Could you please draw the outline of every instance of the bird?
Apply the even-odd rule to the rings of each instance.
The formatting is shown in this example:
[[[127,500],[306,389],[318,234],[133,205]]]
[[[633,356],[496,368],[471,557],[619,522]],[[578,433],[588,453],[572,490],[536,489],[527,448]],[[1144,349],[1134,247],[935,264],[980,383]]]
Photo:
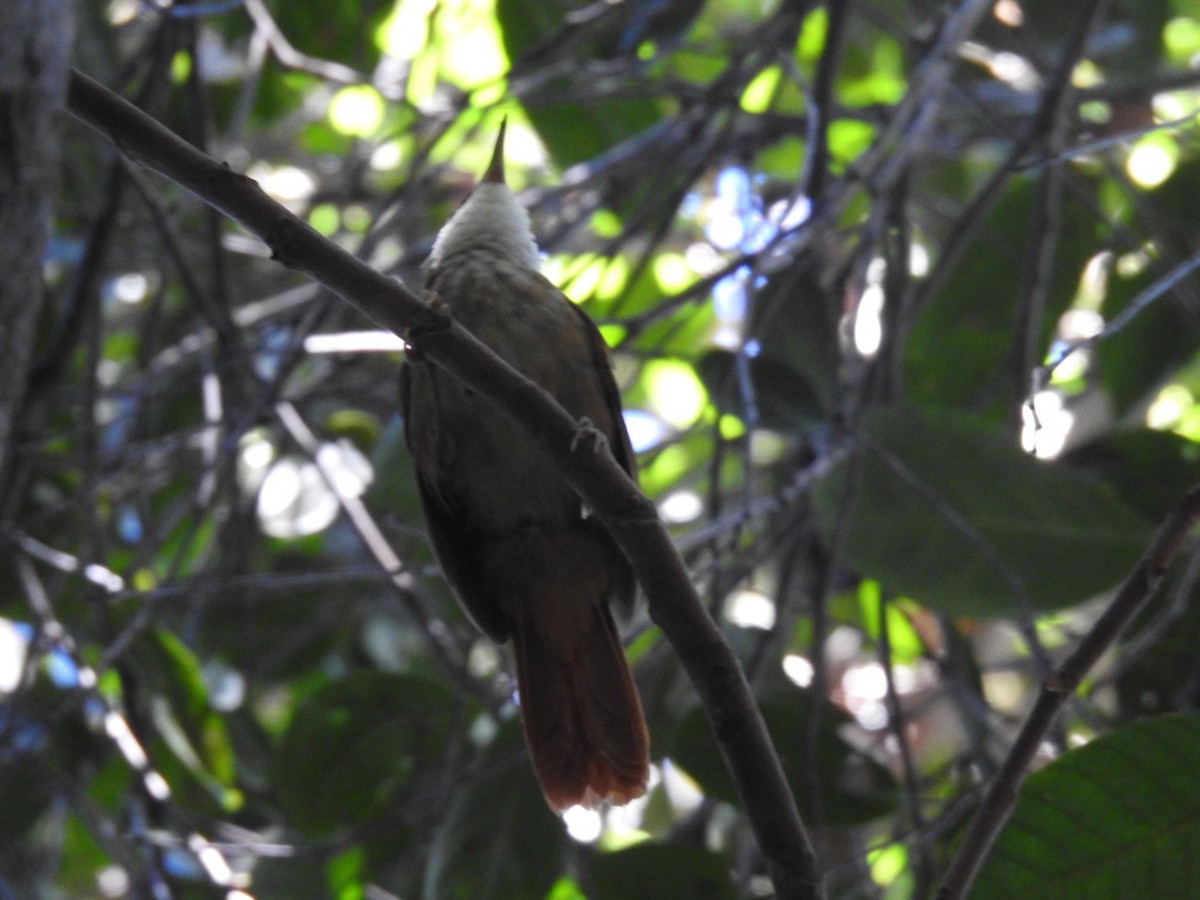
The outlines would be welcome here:
[[[560,813],[574,805],[624,804],[645,793],[649,768],[649,732],[613,614],[632,607],[637,587],[631,567],[612,538],[526,432],[488,400],[417,354],[409,353],[401,372],[401,409],[425,524],[439,566],[468,619],[497,644],[512,640],[523,733],[536,778],[550,809]],[[503,163],[507,118],[500,125],[491,161],[481,181],[438,233],[425,266],[425,295],[517,370],[546,390],[579,421],[597,449],[605,444],[627,474],[636,481],[636,460],[624,422],[607,346],[593,321],[540,272],[539,253],[527,211],[506,183]]]

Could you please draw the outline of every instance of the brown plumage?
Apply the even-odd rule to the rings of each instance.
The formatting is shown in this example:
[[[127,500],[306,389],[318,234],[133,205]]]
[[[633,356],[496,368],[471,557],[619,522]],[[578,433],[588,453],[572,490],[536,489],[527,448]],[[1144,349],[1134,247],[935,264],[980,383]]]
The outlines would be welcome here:
[[[462,607],[483,632],[498,642],[513,639],[524,731],[534,768],[548,803],[557,811],[574,804],[623,803],[644,793],[648,767],[648,738],[640,704],[613,620],[610,601],[631,605],[635,587],[630,567],[603,527],[585,514],[581,501],[517,424],[451,376],[417,360],[403,367],[401,399],[408,444],[414,459],[424,515],[437,558]],[[631,477],[636,470],[605,345],[593,323],[537,270],[537,252],[525,212],[503,181],[503,125],[486,178],[440,233],[428,265],[427,286],[456,319],[514,367],[549,391],[574,417],[588,418]]]

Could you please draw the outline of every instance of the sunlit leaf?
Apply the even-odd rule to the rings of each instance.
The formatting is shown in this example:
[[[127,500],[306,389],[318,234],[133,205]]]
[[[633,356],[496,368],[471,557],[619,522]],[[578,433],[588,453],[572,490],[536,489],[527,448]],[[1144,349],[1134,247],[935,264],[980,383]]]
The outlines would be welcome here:
[[[379,129],[384,117],[384,107],[383,100],[379,93],[368,85],[345,87],[333,96],[330,102],[328,115],[331,123],[335,129],[342,133],[362,137],[369,137]]]
[[[707,396],[704,388],[692,367],[680,361],[656,360],[643,367],[642,377],[647,380],[646,388],[651,407],[659,416],[676,428],[685,428],[692,424],[702,412],[707,401]]]
[[[159,707],[163,714],[170,714],[187,746],[175,746],[176,755],[192,775],[219,793],[220,788],[232,786],[234,777],[234,757],[223,719],[210,707],[208,693],[199,662],[193,652],[175,635],[164,630],[154,630],[143,635],[136,644],[133,653],[138,662],[143,695],[152,698],[156,696],[165,701],[165,706]]]
[[[741,106],[747,113],[761,113],[766,111],[770,106],[782,76],[781,70],[777,67],[768,67],[760,72],[747,86],[743,92],[741,100]]]

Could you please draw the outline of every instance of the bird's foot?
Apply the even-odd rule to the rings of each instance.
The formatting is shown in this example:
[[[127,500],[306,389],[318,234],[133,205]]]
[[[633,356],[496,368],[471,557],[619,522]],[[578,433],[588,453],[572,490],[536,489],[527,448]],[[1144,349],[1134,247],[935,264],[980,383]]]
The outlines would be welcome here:
[[[571,452],[576,452],[580,444],[588,440],[593,442],[593,453],[599,453],[601,449],[608,447],[608,439],[592,422],[586,415],[579,420],[579,426],[572,439],[570,446]]]

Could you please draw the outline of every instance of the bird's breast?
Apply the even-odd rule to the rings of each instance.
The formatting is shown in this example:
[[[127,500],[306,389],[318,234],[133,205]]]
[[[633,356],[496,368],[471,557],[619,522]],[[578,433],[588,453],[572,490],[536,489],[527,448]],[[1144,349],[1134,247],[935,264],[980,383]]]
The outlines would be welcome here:
[[[483,533],[509,533],[515,530],[552,531],[578,521],[583,511],[579,499],[553,468],[547,457],[525,431],[486,399],[444,373],[426,370],[413,380],[410,427],[418,437],[417,465]],[[451,259],[430,279],[429,286],[460,323],[517,370],[547,390],[576,418],[587,417],[609,438],[613,425],[584,322],[560,291],[535,272],[517,266],[497,268],[489,263],[487,253],[470,253]]]

